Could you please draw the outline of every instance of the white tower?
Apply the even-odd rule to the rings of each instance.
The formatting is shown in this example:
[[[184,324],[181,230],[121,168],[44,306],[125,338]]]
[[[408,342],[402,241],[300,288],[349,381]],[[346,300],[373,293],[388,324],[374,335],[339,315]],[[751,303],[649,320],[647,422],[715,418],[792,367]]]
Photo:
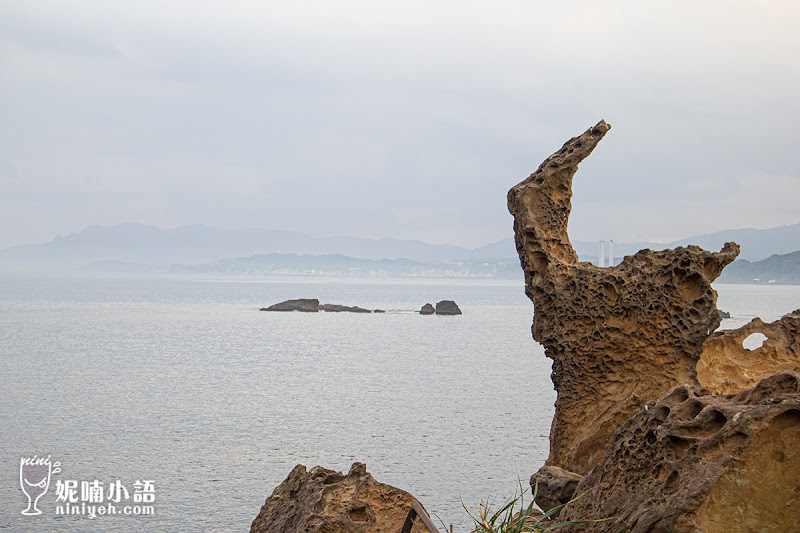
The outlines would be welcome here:
[[[614,241],[610,239],[609,244],[609,259],[608,266],[613,268],[614,264]]]
[[[598,264],[599,267],[604,267],[605,257],[605,251],[604,249],[605,241],[600,241],[600,246]]]

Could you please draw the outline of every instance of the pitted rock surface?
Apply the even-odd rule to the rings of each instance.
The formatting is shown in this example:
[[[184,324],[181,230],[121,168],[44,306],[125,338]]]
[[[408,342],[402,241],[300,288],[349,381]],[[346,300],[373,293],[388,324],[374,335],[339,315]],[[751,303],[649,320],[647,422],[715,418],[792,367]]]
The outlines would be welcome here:
[[[764,323],[760,318],[756,318],[741,328],[734,330],[724,330],[715,333],[705,341],[697,367],[697,373],[700,384],[713,394],[729,394],[750,388],[763,378],[784,370],[800,371],[800,308],[771,323]],[[744,347],[743,343],[751,335],[760,333],[767,337],[762,346],[751,350]]]
[[[617,433],[601,463],[579,483],[575,493],[581,496],[565,507],[560,520],[613,518],[609,521],[587,524],[574,528],[581,533],[672,533],[789,532],[800,531],[800,373],[786,371],[764,379],[753,388],[736,394],[723,396],[699,395],[703,391],[683,384],[639,410]]]
[[[588,156],[611,127],[603,121],[571,140],[541,164],[538,170],[508,192],[508,208],[514,218],[516,244],[526,281],[526,293],[534,303],[533,337],[544,346],[547,357],[553,360],[552,379],[557,392],[548,463],[584,476],[601,460],[615,432],[646,402],[654,400],[680,383],[698,386],[695,368],[704,340],[720,324],[715,292],[710,285],[739,252],[738,245],[728,242],[720,252],[714,253],[692,246],[662,251],[642,250],[613,267],[605,268],[579,261],[566,232],[571,207],[572,181],[580,162]]]
[[[400,531],[411,507],[412,495],[394,487],[378,482],[367,472],[364,463],[354,463],[347,475],[318,466],[307,471],[305,466],[298,464],[265,502],[251,527],[251,533],[396,533]],[[419,523],[420,531],[426,531],[425,527]]]
[[[565,470],[556,466],[549,466],[545,465],[530,477],[530,484],[533,492],[536,496],[535,501],[540,508],[549,511],[554,508],[567,503],[573,498],[577,487],[583,476]]]

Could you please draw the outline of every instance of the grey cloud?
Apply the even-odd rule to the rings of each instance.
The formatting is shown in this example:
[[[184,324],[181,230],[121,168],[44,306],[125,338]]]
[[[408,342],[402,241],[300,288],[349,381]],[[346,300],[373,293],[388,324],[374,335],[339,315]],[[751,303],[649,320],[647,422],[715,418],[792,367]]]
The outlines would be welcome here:
[[[390,3],[340,2],[263,3],[145,2],[84,3],[10,2],[0,6],[3,33],[0,111],[9,119],[0,126],[0,180],[14,195],[14,205],[0,205],[0,246],[46,239],[90,224],[135,221],[167,226],[190,223],[292,229],[322,235],[392,236],[475,246],[511,235],[504,193],[564,141],[604,117],[615,127],[578,174],[571,230],[578,239],[669,240],[730,227],[775,225],[799,221],[800,209],[770,209],[772,196],[793,194],[800,177],[793,135],[799,116],[800,71],[792,67],[800,41],[795,29],[800,9],[789,3],[667,3],[575,3],[544,6],[529,2],[465,3]]]

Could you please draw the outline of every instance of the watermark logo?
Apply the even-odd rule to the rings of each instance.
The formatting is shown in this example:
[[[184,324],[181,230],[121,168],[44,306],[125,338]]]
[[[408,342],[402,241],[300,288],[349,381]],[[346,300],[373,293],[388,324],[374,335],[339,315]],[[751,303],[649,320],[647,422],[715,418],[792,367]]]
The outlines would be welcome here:
[[[91,519],[106,515],[138,516],[155,514],[155,481],[139,479],[126,483],[119,479],[108,482],[99,480],[57,479],[55,483],[55,501],[54,514],[58,516],[70,515],[85,516]],[[22,457],[20,461],[20,484],[23,492],[28,498],[28,506],[21,514],[30,516],[43,514],[37,506],[38,501],[49,489],[52,476],[61,473],[61,462],[51,460],[51,456],[41,457],[35,455],[31,457]]]
[[[22,457],[20,461],[20,481],[21,489],[28,499],[28,507],[20,513],[24,515],[39,515],[43,513],[37,507],[37,502],[48,490],[50,483],[51,475],[61,473],[60,462],[52,462],[50,456],[44,457],[39,457],[35,455],[32,457]]]
[[[105,483],[99,480],[83,481],[70,479],[62,481],[56,480],[56,500],[55,515],[77,515],[86,516],[93,520],[96,516],[111,515],[131,515],[135,516],[156,514],[153,504],[155,500],[155,482],[151,480],[134,480],[131,490],[118,479],[109,483]]]

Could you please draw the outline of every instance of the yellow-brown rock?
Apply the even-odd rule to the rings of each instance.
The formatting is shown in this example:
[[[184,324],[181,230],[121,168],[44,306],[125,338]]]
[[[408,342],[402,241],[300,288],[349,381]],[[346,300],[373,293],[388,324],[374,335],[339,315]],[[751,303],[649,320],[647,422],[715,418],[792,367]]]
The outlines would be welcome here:
[[[734,260],[740,248],[731,242],[714,254],[695,246],[662,251],[643,250],[608,269],[580,261],[569,240],[567,226],[571,208],[572,182],[580,162],[589,155],[611,127],[603,121],[571,140],[541,164],[538,170],[508,192],[508,209],[514,217],[516,244],[526,281],[526,293],[534,303],[533,337],[545,347],[546,355],[553,360],[552,379],[558,394],[550,437],[550,455],[547,463],[584,476],[602,459],[615,433],[645,402],[654,400],[681,383],[698,386],[695,368],[705,338],[721,323],[711,283],[726,265]]]
[[[565,507],[560,518],[564,520],[612,518],[607,521],[577,526],[569,530],[581,533],[722,533],[747,532],[784,533],[800,531],[800,373],[786,371],[765,379],[749,390],[726,396],[700,395],[703,390],[681,385],[638,411],[617,433],[602,461],[577,487],[575,495],[582,495]]]
[[[724,330],[715,333],[705,341],[697,366],[697,376],[700,384],[713,394],[726,394],[738,392],[752,387],[763,378],[784,370],[793,370],[800,371],[800,310],[797,310],[772,323],[764,323],[760,318],[756,318],[741,328],[734,330]],[[744,347],[744,341],[751,335],[760,333],[767,337],[761,346],[752,350]]]
[[[530,482],[536,503],[540,508],[548,511],[560,505],[568,503],[574,496],[575,491],[583,476],[567,471],[557,466],[545,465],[530,477]]]
[[[364,463],[354,463],[347,475],[318,466],[308,470],[302,465],[297,465],[266,501],[251,527],[251,533],[398,533],[404,524],[414,498],[411,494],[391,486],[378,482],[367,472]],[[419,531],[428,531],[418,520]]]

